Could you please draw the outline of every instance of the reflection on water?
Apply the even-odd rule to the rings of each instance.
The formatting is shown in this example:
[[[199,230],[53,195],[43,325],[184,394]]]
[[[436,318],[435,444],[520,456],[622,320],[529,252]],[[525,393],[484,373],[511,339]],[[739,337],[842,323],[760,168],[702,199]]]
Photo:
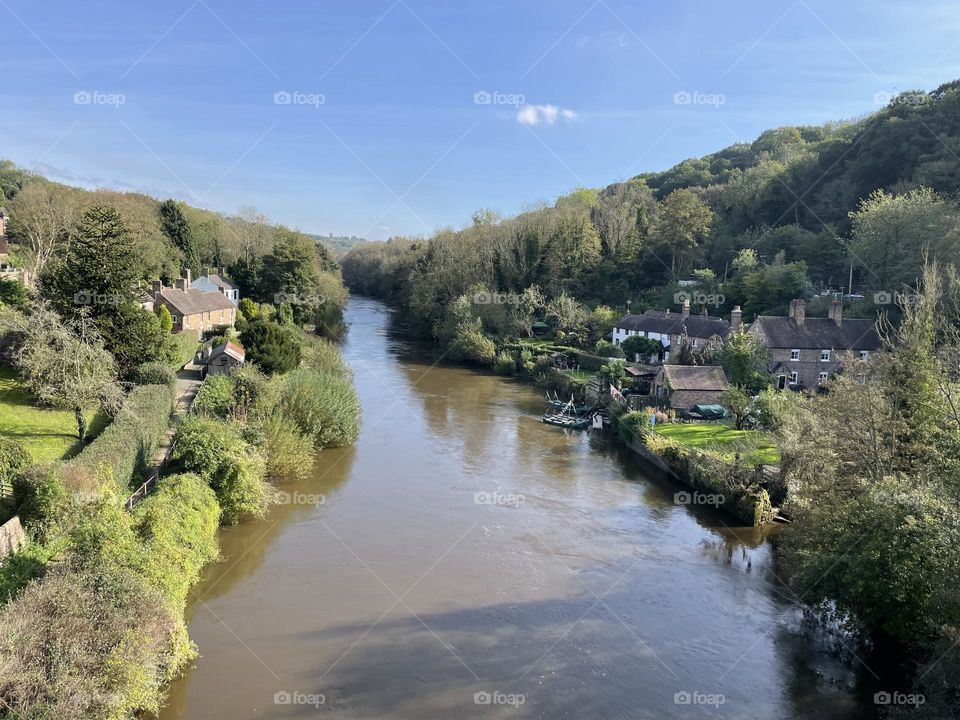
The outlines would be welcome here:
[[[372,300],[352,299],[348,311],[351,331],[344,352],[353,369],[364,412],[361,438],[354,448],[322,452],[313,478],[286,490],[327,496],[325,504],[279,505],[266,519],[223,531],[223,557],[193,594],[189,629],[202,654],[194,670],[174,684],[163,719],[341,716],[345,718],[686,718],[874,718],[860,675],[799,638],[796,611],[776,577],[765,529],[731,527],[732,517],[673,504],[674,485],[649,477],[620,449],[599,438],[540,424],[541,394],[524,384],[461,368],[435,366],[431,352],[391,326],[390,311]],[[719,694],[724,703],[710,707],[693,704]]]

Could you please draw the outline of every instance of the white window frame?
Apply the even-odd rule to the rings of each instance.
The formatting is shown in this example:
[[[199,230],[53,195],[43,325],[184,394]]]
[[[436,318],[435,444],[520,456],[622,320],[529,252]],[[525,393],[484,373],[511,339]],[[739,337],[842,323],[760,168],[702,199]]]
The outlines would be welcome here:
[[[698,346],[698,338],[695,337],[691,339],[691,347],[693,348],[697,348]]]
[[[800,349],[790,349],[790,361],[800,361]]]
[[[821,349],[820,354],[820,362],[830,362],[831,360],[832,351],[828,349]]]
[[[867,350],[860,350],[859,353],[859,359],[862,360],[867,360],[869,357],[869,351]]]
[[[796,371],[791,371],[789,377],[789,385],[795,385],[799,384],[799,373]]]
[[[818,374],[818,384],[823,385],[829,378],[829,373],[824,371],[823,371]]]

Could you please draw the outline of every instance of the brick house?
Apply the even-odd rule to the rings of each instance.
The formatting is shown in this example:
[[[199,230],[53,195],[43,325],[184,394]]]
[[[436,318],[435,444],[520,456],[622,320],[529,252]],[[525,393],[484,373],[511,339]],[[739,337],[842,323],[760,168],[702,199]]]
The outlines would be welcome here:
[[[805,300],[791,300],[788,317],[758,316],[748,329],[749,333],[757,337],[769,348],[771,359],[770,370],[778,389],[813,389],[822,384],[841,368],[843,357],[849,353],[855,358],[864,359],[881,348],[882,344],[874,321],[865,319],[843,319],[841,300],[833,300],[827,318],[805,318]]]
[[[208,292],[192,287],[190,270],[185,270],[182,278],[176,280],[174,287],[164,287],[161,280],[154,280],[149,294],[155,307],[166,306],[173,319],[173,332],[177,333],[188,330],[202,334],[211,330],[233,326],[236,319],[236,305],[221,292]]]
[[[688,411],[697,404],[722,404],[722,394],[729,389],[729,384],[721,366],[700,366],[664,365],[659,368],[653,384],[653,392],[659,403],[667,404],[677,410]]]
[[[239,288],[225,276],[225,268],[215,268],[212,274],[209,267],[204,267],[200,276],[191,282],[193,288],[207,292],[220,292],[236,305],[239,300]]]
[[[709,316],[704,308],[699,315],[690,315],[690,301],[686,298],[680,313],[672,313],[669,308],[663,311],[649,310],[641,315],[626,315],[617,322],[612,333],[612,342],[616,345],[620,345],[629,337],[639,335],[658,341],[662,344],[663,349],[656,360],[667,363],[673,348],[679,349],[683,336],[687,336],[694,351],[701,350],[712,340],[725,341],[728,335],[739,328],[742,318],[742,313],[739,306],[734,308],[729,322],[722,318]]]
[[[230,374],[236,369],[242,367],[245,363],[245,351],[233,342],[226,341],[211,349],[206,362],[204,375],[213,375]]]

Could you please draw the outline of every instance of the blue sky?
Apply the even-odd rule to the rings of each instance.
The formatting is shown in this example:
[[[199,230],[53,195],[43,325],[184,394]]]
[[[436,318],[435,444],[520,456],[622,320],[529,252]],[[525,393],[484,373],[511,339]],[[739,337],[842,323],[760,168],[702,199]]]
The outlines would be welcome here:
[[[134,189],[230,213],[249,204],[278,221],[310,232],[361,235],[374,239],[465,225],[474,209],[489,206],[507,215],[581,185],[597,187],[753,137],[766,128],[854,117],[876,109],[877,98],[898,90],[929,89],[960,76],[960,3],[892,0],[745,0],[740,2],[587,0],[273,0],[170,0],[162,2],[0,0],[0,156],[70,184]]]

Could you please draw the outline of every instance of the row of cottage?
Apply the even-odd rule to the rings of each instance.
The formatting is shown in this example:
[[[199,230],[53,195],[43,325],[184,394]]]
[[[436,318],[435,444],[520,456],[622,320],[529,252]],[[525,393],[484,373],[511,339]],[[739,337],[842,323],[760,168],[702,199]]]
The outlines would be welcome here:
[[[838,298],[832,301],[827,318],[807,318],[805,300],[797,299],[790,303],[788,317],[758,316],[745,331],[758,338],[770,351],[769,370],[778,389],[815,389],[840,370],[844,358],[847,354],[864,360],[882,345],[873,320],[843,318],[842,303]],[[714,367],[669,365],[671,352],[677,352],[682,342],[688,342],[693,350],[706,348],[709,343],[725,342],[728,336],[742,328],[742,313],[739,306],[734,307],[729,320],[709,316],[704,309],[700,315],[691,315],[689,300],[685,300],[681,312],[649,310],[640,315],[626,315],[615,325],[611,340],[618,346],[631,336],[643,336],[660,342],[663,350],[650,358],[634,358],[663,364],[654,383],[654,392],[661,396],[670,394],[673,407],[683,409],[706,402],[715,402],[728,385],[721,369]]]

